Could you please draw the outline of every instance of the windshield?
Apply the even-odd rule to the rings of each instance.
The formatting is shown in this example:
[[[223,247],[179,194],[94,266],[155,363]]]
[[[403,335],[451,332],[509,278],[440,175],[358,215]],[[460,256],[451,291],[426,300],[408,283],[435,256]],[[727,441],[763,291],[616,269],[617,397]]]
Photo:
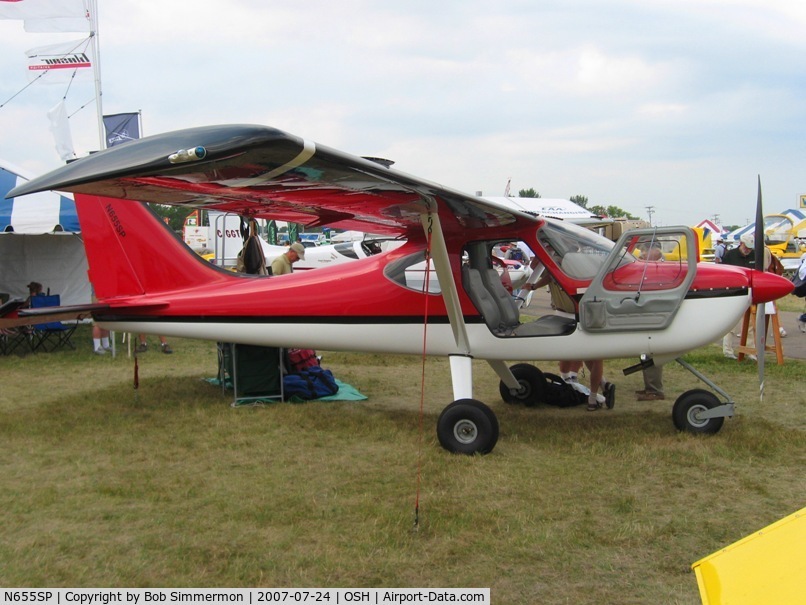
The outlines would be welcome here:
[[[764,218],[764,224],[765,242],[772,245],[784,243],[790,239],[792,230],[794,226],[793,222],[789,217],[782,215],[772,215]]]
[[[589,280],[595,277],[615,243],[589,230],[569,223],[562,223],[547,221],[538,229],[537,236],[538,241],[561,270],[569,277],[580,280]]]

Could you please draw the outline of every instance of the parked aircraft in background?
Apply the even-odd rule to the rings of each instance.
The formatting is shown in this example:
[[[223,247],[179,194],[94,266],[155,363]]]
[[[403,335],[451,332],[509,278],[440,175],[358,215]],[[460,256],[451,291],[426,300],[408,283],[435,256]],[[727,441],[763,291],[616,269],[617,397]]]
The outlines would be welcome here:
[[[806,252],[806,244],[801,244],[799,239],[801,230],[806,236],[806,219],[797,225],[788,215],[779,215],[767,215],[764,219],[764,226],[765,242],[773,254],[778,257],[782,264],[786,275],[790,277],[794,275],[800,265],[802,255]]]
[[[638,246],[657,240],[681,250],[696,250],[696,240],[689,227],[669,227],[625,233],[616,244],[577,225],[526,213],[506,205],[462,193],[268,127],[241,125],[196,128],[148,137],[83,158],[15,189],[10,195],[19,196],[43,190],[74,191],[98,305],[91,308],[94,319],[104,327],[119,331],[179,336],[256,345],[449,356],[454,399],[441,413],[436,427],[441,445],[452,452],[489,453],[498,441],[498,420],[490,407],[473,398],[472,360],[485,359],[501,379],[501,395],[506,402],[539,402],[545,382],[536,366],[522,363],[509,367],[505,360],[560,360],[645,357],[644,363],[672,360],[692,349],[709,344],[732,328],[750,305],[773,300],[790,292],[793,284],[777,275],[722,265],[698,264],[694,254],[663,262],[642,261],[634,252]],[[308,226],[328,225],[406,239],[399,247],[352,262],[274,277],[234,274],[201,261],[138,201],[158,202],[296,222]],[[576,319],[550,315],[522,323],[511,295],[504,289],[491,261],[493,247],[522,240],[578,306]],[[706,390],[695,389],[682,394],[671,411],[678,430],[717,432],[735,404],[722,390],[723,401]],[[427,260],[434,269],[413,280],[410,268]]]

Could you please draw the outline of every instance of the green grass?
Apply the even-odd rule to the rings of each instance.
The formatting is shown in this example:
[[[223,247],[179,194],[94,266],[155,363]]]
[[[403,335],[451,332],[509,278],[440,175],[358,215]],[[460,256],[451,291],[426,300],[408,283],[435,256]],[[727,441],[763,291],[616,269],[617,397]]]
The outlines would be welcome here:
[[[768,361],[765,400],[758,402],[755,365],[725,361],[718,346],[695,351],[686,358],[734,397],[738,414],[716,436],[700,438],[675,431],[669,418],[672,400],[686,389],[703,386],[675,364],[665,370],[668,402],[636,403],[631,392],[641,386],[639,374],[623,377],[619,370],[630,362],[607,361],[607,375],[618,383],[616,409],[589,414],[583,409],[525,408],[501,403],[497,378],[485,363],[476,363],[476,396],[493,406],[501,425],[501,437],[493,454],[483,457],[454,456],[439,448],[434,431],[437,415],[452,398],[447,360],[430,358],[426,365],[426,393],[420,430],[420,358],[324,352],[324,365],[370,397],[366,402],[277,404],[251,408],[230,408],[230,397],[202,380],[217,371],[214,344],[187,340],[171,341],[176,353],[170,357],[151,351],[139,359],[140,389],[133,390],[133,361],[92,356],[86,329],[77,335],[78,351],[0,358],[0,465],[0,584],[7,586],[126,586],[491,587],[494,603],[642,603],[700,603],[691,563],[802,507],[806,494],[806,396],[802,393],[806,363],[789,360],[782,367]],[[420,525],[414,527],[419,472]]]
[[[806,312],[806,299],[797,297],[791,294],[780,299],[776,303],[777,307],[782,311],[787,311],[799,313],[803,313]]]

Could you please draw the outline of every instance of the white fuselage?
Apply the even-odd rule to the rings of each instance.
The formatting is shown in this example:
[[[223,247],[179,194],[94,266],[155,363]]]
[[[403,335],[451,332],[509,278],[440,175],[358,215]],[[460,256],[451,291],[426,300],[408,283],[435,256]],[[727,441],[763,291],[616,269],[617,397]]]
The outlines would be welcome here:
[[[715,341],[733,328],[742,316],[748,305],[749,295],[727,298],[696,298],[683,301],[669,328],[661,330],[632,331],[604,334],[585,333],[580,328],[568,335],[546,336],[497,337],[482,323],[466,324],[471,351],[463,351],[457,347],[450,324],[444,322],[427,324],[426,351],[427,355],[445,355],[466,354],[479,359],[502,360],[563,360],[635,357],[645,354],[661,357],[672,357]],[[422,354],[424,338],[424,323],[318,322],[273,322],[268,317],[265,323],[191,322],[173,322],[166,320],[155,322],[104,322],[102,326],[110,330],[147,333],[267,346],[312,348],[324,350],[355,351],[395,354]]]

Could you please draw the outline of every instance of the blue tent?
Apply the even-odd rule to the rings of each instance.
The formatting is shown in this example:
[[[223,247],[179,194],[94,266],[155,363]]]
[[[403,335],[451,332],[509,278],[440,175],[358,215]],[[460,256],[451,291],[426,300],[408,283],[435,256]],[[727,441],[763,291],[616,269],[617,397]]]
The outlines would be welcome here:
[[[7,162],[0,160],[0,295],[25,298],[28,294],[27,284],[33,281],[41,283],[46,291],[60,295],[62,304],[81,304],[91,302],[91,289],[87,275],[88,268],[74,201],[69,197],[53,192],[43,192],[18,199],[5,199],[6,194],[21,181],[28,180],[23,172]]]
[[[44,192],[28,196],[18,201],[14,199],[4,199],[8,192],[20,183],[28,180],[20,169],[0,160],[0,232],[10,232],[30,234],[41,234],[59,231],[78,232],[80,228],[74,201],[69,197],[53,192]]]

